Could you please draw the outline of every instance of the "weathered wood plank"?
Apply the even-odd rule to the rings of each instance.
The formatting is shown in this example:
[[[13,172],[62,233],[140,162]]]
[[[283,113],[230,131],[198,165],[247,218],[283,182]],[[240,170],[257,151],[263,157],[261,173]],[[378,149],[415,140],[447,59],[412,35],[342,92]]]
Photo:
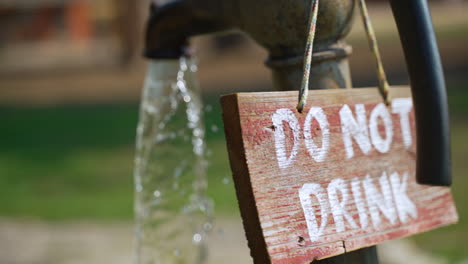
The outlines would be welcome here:
[[[387,107],[382,104],[377,89],[331,90],[310,91],[308,106],[301,115],[295,110],[298,92],[240,93],[222,97],[223,116],[231,167],[245,229],[255,263],[309,263],[315,259],[321,259],[377,244],[381,242],[422,232],[458,221],[449,188],[418,185],[415,180],[416,139],[414,118],[409,88],[392,88],[392,105]]]

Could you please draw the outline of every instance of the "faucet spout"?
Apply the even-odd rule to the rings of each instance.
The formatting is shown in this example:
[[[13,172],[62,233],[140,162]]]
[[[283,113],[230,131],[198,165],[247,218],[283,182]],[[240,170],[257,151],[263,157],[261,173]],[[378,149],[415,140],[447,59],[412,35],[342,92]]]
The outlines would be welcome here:
[[[208,16],[202,12],[197,12],[198,10],[192,1],[180,0],[175,0],[161,5],[151,2],[150,15],[146,29],[144,56],[153,59],[166,59],[177,58],[190,55],[188,40],[192,36],[212,33],[224,30],[228,27],[222,20],[218,20],[214,17]]]

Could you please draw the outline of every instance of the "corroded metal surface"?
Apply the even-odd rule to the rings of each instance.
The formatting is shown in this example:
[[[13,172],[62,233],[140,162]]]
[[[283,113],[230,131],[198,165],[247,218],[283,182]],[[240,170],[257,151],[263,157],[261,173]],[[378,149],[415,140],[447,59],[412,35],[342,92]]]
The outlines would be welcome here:
[[[326,89],[347,88],[351,88],[351,79],[348,60],[347,57],[351,54],[352,50],[350,46],[343,43],[329,45],[327,50],[314,52],[311,67],[309,89]],[[303,55],[281,59],[274,59],[270,58],[266,61],[266,65],[272,70],[273,84],[276,90],[298,90],[302,79],[302,67]]]
[[[276,0],[272,6],[272,0],[241,0],[238,4],[240,19],[236,21],[235,17],[231,18],[232,25],[241,29],[246,32],[254,39],[269,50],[271,58],[277,59],[301,55],[303,53],[308,32],[307,23],[309,15],[310,5],[310,1],[302,0]],[[319,9],[315,47],[315,51],[327,50],[329,46],[341,39],[349,32],[354,8],[354,0],[324,0],[320,2]]]
[[[178,34],[185,38],[195,35],[233,29],[239,29],[246,32],[260,44],[269,50],[272,58],[282,58],[300,55],[304,50],[304,46],[308,31],[307,26],[311,1],[303,0],[252,0],[175,0],[153,9],[151,22],[156,22],[149,25],[149,35],[152,39],[149,45],[168,40]],[[319,5],[316,40],[317,51],[324,50],[344,37],[350,30],[355,5],[354,0],[322,0]],[[171,34],[167,34],[171,28]]]
[[[282,90],[295,90],[299,88],[302,77],[302,60],[308,31],[307,26],[311,1],[303,0],[222,0],[177,0],[153,9],[148,28],[146,44],[147,48],[147,55],[155,54],[161,56],[160,50],[167,49],[169,52],[163,52],[163,56],[170,56],[184,53],[183,49],[170,50],[177,47],[186,45],[186,41],[190,36],[230,30],[235,29],[244,31],[269,51],[269,57],[266,64],[272,69],[275,89]],[[317,30],[314,47],[314,54],[310,78],[310,89],[350,88],[351,82],[347,58],[351,51],[350,47],[343,43],[343,39],[350,29],[352,22],[355,4],[354,0],[322,0],[319,5]]]
[[[269,51],[269,57],[266,63],[271,69],[274,82],[274,89],[279,90],[298,90],[302,79],[302,65],[304,49],[308,31],[307,24],[310,7],[310,1],[296,0],[285,0],[275,1],[276,5],[268,5],[268,0],[252,1],[250,8],[245,1],[241,2],[240,11],[243,22],[239,26]],[[313,56],[310,78],[309,89],[351,88],[351,81],[347,57],[351,52],[351,48],[341,41],[350,30],[354,9],[354,0],[324,0],[320,2]],[[265,12],[259,12],[263,6]]]

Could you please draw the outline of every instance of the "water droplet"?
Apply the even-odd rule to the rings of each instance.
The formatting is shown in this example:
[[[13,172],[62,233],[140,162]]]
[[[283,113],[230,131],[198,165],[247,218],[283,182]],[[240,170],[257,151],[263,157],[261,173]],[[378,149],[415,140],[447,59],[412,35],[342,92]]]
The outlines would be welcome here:
[[[187,69],[187,64],[185,62],[181,62],[180,66],[180,70],[182,71],[186,71]]]
[[[190,70],[193,72],[196,72],[198,69],[197,65],[194,64],[190,66]]]
[[[196,244],[200,243],[202,239],[202,238],[201,234],[197,233],[196,232],[193,236],[193,242]]]
[[[206,113],[207,112],[211,112],[213,109],[212,105],[206,105],[205,108]]]
[[[208,232],[212,230],[213,226],[210,222],[206,222],[205,224],[204,222],[203,229]]]
[[[199,138],[198,138],[196,139],[195,139],[193,143],[194,143],[194,146],[199,147],[203,146],[203,140]]]
[[[219,131],[219,127],[215,125],[212,125],[211,127],[211,131],[216,133],[217,132]]]
[[[228,177],[224,177],[222,181],[224,185],[225,184],[226,185],[230,183],[230,179]]]
[[[183,80],[184,78],[184,72],[180,71],[179,71],[177,75],[177,80]]]
[[[159,190],[155,190],[157,191],[153,191],[155,192],[153,193],[156,198],[160,198],[162,194]]]
[[[200,138],[196,138],[196,139],[192,141],[193,145],[193,150],[195,154],[200,156],[203,155],[204,149],[204,143],[202,139]]]
[[[202,129],[198,128],[196,128],[195,130],[194,128],[193,135],[197,137],[198,137],[202,136],[203,132]]]
[[[141,184],[137,184],[135,188],[136,190],[136,192],[141,192],[143,190],[143,186]]]
[[[180,88],[185,88],[185,82],[180,80],[178,81],[177,82],[177,87]]]
[[[148,104],[145,104],[143,108],[144,108],[145,111],[149,114],[156,114],[158,111],[156,107],[152,105]]]
[[[188,103],[189,102],[191,101],[191,97],[187,95],[186,94],[183,98],[184,102]]]
[[[167,137],[163,134],[158,134],[156,137],[156,142],[158,143],[165,140],[166,138]]]
[[[174,256],[178,257],[182,255],[182,251],[180,249],[176,248],[173,252]]]

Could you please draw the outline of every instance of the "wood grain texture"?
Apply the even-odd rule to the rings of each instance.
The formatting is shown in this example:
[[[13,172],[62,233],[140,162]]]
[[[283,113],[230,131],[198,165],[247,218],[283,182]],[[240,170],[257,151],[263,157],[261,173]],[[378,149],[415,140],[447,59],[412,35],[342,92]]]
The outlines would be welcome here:
[[[393,137],[388,153],[380,153],[374,145],[366,155],[353,139],[354,157],[347,158],[342,133],[342,123],[339,112],[346,103],[355,115],[355,104],[364,104],[368,122],[374,108],[382,101],[376,88],[348,90],[324,90],[310,91],[308,102],[302,114],[295,111],[298,92],[239,93],[221,97],[228,151],[241,213],[251,253],[255,263],[291,263],[303,264],[377,244],[384,241],[411,235],[456,222],[457,215],[449,188],[418,185],[415,180],[416,138],[413,112],[409,116],[413,144],[405,147],[399,115],[391,114]],[[279,109],[290,109],[298,121],[301,131],[297,145],[297,155],[289,166],[281,168],[278,161],[274,135],[277,128],[273,125],[272,116]],[[330,146],[325,159],[319,163],[311,157],[304,143],[304,122],[311,107],[321,107],[327,118],[330,134]],[[340,204],[343,211],[348,213],[352,219],[348,222],[343,212],[344,229],[339,227],[339,213],[330,211],[324,215],[316,196],[311,198],[314,217],[318,226],[324,221],[328,223],[316,239],[308,227],[298,191],[310,182],[321,186],[329,204]],[[404,192],[416,208],[416,215],[408,215],[402,218],[398,213],[407,211],[396,197],[398,184],[394,185],[396,178],[407,185]],[[372,203],[365,201],[373,199],[368,187],[375,186],[379,196],[392,195],[387,208],[395,217],[386,217],[383,212],[372,207]],[[409,98],[411,94],[408,87],[391,88],[391,98]],[[286,154],[291,153],[294,144],[293,133],[284,124]],[[314,142],[320,147],[322,135],[319,125],[313,120],[311,129]],[[330,184],[339,178],[345,188],[339,190],[334,202]],[[362,200],[356,199],[351,186],[353,181],[358,182]],[[380,137],[388,136],[381,121],[377,127]],[[390,192],[386,193],[381,179],[386,179]],[[363,214],[367,215],[367,222],[360,218]],[[374,221],[377,213],[380,222]],[[409,175],[408,180],[404,178],[405,173]],[[344,200],[346,192],[349,199]]]

